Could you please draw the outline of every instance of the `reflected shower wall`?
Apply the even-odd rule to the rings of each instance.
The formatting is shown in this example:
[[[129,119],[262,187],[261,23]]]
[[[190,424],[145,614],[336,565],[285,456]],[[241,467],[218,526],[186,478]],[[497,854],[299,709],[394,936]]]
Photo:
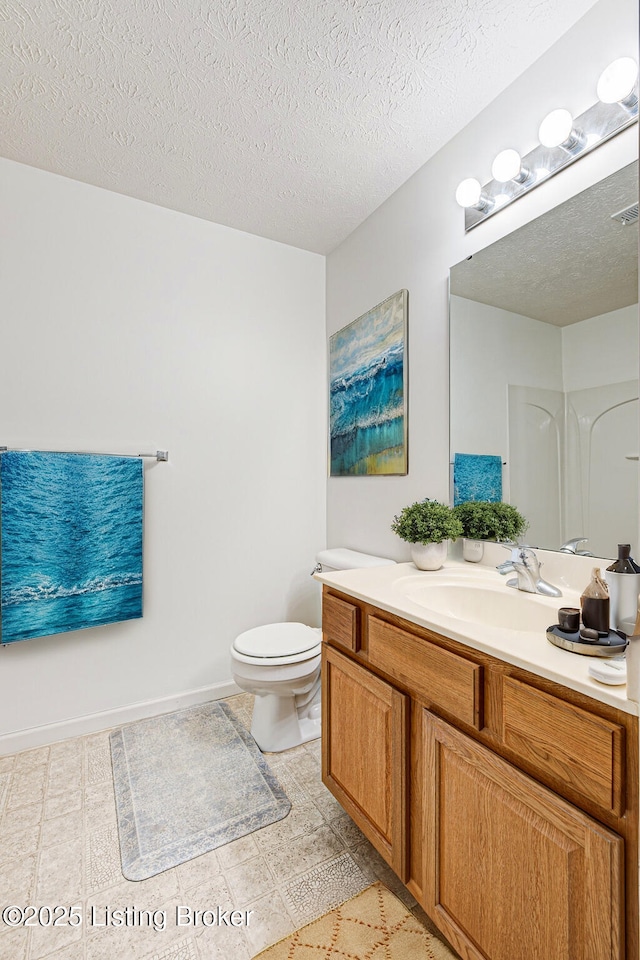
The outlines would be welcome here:
[[[508,384],[509,498],[530,521],[526,539],[533,545],[558,545],[577,536],[588,537],[587,549],[598,557],[616,557],[618,543],[634,541],[638,525],[638,470],[639,402],[638,380],[565,392]]]

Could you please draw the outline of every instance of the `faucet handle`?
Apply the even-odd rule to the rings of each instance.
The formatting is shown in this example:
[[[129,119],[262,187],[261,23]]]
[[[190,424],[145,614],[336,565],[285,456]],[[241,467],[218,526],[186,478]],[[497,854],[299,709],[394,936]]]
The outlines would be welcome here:
[[[536,575],[538,574],[541,564],[534,550],[527,546],[523,545],[518,548],[518,560]]]

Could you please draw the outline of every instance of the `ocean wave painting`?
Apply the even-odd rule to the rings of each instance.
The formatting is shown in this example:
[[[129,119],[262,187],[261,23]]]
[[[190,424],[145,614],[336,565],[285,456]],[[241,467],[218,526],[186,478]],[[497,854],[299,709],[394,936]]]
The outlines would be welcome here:
[[[402,475],[407,473],[406,370],[407,290],[401,290],[332,336],[329,347],[330,390],[330,476],[365,475]]]
[[[142,617],[142,597],[143,464],[138,458],[85,454],[11,451],[0,454],[0,642],[4,644]]]

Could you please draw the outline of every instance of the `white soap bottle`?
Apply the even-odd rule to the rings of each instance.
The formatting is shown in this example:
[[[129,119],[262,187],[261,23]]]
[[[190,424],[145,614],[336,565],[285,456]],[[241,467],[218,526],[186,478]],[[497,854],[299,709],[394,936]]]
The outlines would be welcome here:
[[[605,579],[609,588],[610,604],[610,628],[618,630],[624,630],[623,623],[633,619],[636,615],[638,596],[640,592],[640,568],[630,556],[630,544],[618,544],[618,559],[611,564],[605,571]]]

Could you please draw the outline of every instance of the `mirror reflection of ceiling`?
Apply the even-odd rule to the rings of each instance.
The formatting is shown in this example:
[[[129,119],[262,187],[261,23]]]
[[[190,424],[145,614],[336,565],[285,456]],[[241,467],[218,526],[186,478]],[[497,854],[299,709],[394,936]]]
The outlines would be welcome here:
[[[636,161],[454,267],[451,272],[451,294],[497,307],[558,326],[565,326],[633,304],[638,301],[638,223],[623,225],[611,216],[638,202],[638,165]]]

